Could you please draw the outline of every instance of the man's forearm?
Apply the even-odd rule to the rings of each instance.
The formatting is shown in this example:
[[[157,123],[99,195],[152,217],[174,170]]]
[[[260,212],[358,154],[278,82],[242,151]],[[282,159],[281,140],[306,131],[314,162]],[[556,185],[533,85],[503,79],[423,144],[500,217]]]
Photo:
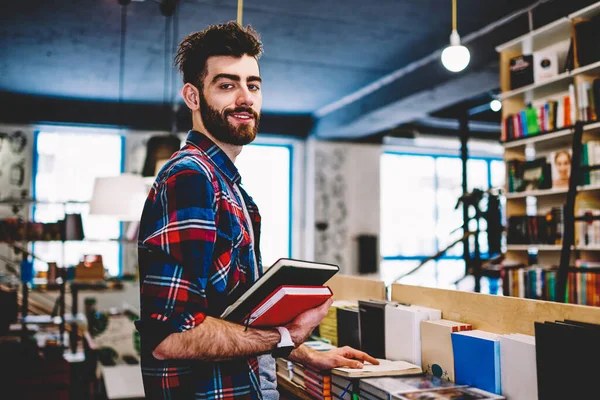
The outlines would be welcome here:
[[[314,355],[317,351],[308,347],[308,346],[302,344],[296,348],[290,353],[289,358],[292,361],[302,364],[306,365],[311,363],[311,361],[314,357]]]
[[[184,332],[171,334],[159,344],[153,352],[154,357],[158,359],[190,359],[215,362],[216,361],[223,361],[252,356],[271,352],[280,340],[280,333],[276,330],[262,330],[250,328],[246,330],[244,326],[213,318],[207,317],[201,324],[194,328]]]

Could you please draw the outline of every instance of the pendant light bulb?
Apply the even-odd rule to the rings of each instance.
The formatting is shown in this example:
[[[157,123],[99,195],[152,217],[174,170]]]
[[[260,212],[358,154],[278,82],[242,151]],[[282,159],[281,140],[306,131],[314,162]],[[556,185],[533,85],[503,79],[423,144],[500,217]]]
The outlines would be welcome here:
[[[460,37],[457,31],[453,30],[450,36],[450,46],[446,47],[442,53],[441,59],[445,68],[452,72],[459,72],[465,69],[468,65],[470,61],[470,53],[468,49],[460,44]]]

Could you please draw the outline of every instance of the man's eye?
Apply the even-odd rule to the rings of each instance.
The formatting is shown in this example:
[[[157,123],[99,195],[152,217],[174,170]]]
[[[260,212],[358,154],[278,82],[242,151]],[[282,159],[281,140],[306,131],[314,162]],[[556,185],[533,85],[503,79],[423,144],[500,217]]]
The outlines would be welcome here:
[[[253,91],[257,91],[261,89],[260,88],[258,85],[249,85],[248,88]]]
[[[229,89],[233,88],[233,85],[231,84],[223,84],[219,87],[221,87],[221,89]]]

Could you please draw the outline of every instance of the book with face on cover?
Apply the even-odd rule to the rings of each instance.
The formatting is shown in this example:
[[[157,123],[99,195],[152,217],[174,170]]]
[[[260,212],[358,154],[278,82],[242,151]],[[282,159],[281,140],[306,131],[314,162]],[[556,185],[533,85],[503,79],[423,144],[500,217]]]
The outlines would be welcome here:
[[[403,361],[393,361],[382,359],[378,359],[380,365],[374,365],[369,363],[365,363],[362,369],[344,368],[335,368],[331,370],[332,374],[350,378],[384,377],[385,376],[394,376],[417,375],[423,373],[419,366]]]
[[[247,315],[269,296],[280,287],[288,285],[299,286],[320,286],[324,284],[339,271],[339,267],[335,265],[290,259],[279,259],[276,263],[271,266],[252,286],[228,307],[225,310],[220,316],[223,319],[234,322],[242,322]]]
[[[429,375],[422,376],[398,377],[391,377],[371,378],[361,379],[359,385],[361,397],[369,396],[384,400],[389,400],[393,394],[409,393],[434,389],[450,387],[457,387],[458,385],[448,381]]]

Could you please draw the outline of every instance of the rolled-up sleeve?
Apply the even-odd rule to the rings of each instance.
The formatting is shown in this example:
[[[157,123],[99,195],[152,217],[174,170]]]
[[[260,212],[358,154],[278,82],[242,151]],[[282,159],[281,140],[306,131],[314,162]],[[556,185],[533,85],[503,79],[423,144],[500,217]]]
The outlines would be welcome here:
[[[172,173],[166,180],[154,188],[145,205],[140,226],[140,255],[141,315],[136,324],[141,336],[144,348],[151,351],[170,334],[191,329],[203,322],[209,306],[206,294],[211,268],[216,238],[217,215],[215,191],[208,177],[201,172],[186,170],[181,172]]]

